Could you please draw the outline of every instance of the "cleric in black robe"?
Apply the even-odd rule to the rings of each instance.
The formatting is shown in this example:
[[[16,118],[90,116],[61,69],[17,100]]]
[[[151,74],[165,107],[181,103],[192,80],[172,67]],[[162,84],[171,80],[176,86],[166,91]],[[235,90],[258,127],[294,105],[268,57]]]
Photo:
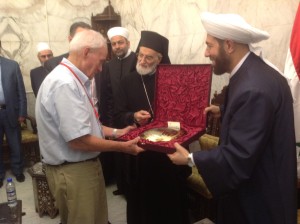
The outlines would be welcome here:
[[[47,75],[48,73],[44,66],[40,66],[35,68],[30,71],[30,76],[32,89],[35,96],[36,97],[40,86],[43,81]]]
[[[293,101],[287,81],[273,65],[252,52],[251,43],[256,43],[269,37],[268,33],[254,28],[238,15],[202,13],[202,22],[207,32],[205,56],[211,59],[215,74],[230,73],[230,80],[223,110],[216,106],[210,106],[204,110],[218,116],[222,111],[222,122],[219,146],[209,151],[201,151],[190,154],[176,143],[177,152],[169,156],[172,161],[177,164],[196,164],[198,169],[211,193],[218,201],[217,224],[297,224],[296,152],[293,113]]]
[[[53,53],[48,44],[44,42],[40,42],[37,46],[37,56],[41,64],[41,66],[35,68],[30,71],[30,76],[32,89],[35,96],[36,97],[40,86],[43,81],[47,75],[48,74],[48,70],[44,67],[45,63],[53,58]]]
[[[100,104],[99,111],[101,123],[109,127],[118,128],[118,126],[114,123],[113,114],[115,100],[118,96],[118,92],[120,87],[121,78],[135,70],[136,62],[137,61],[135,52],[130,49],[129,32],[125,27],[113,27],[108,30],[107,35],[111,45],[111,49],[114,57],[111,60],[104,64],[100,74],[95,76],[95,79],[98,92],[98,99],[100,99]],[[114,195],[124,194],[126,186],[124,170],[124,158],[127,153],[117,152],[104,152],[99,155],[100,158],[106,183],[116,180],[117,190],[113,191]]]
[[[115,100],[118,96],[118,92],[120,88],[120,84],[122,77],[129,74],[131,72],[135,71],[136,61],[136,54],[130,49],[129,32],[126,28],[120,27],[114,27],[108,30],[107,35],[110,41],[110,43],[117,46],[112,46],[112,50],[114,54],[114,57],[104,65],[102,71],[100,75],[102,80],[102,84],[100,88],[100,95],[106,95],[107,89],[111,89],[112,94],[108,96],[112,99],[108,99],[111,101],[113,106]],[[117,125],[113,123],[113,114],[110,114],[110,119],[107,125],[111,127],[117,127]],[[100,108],[100,114],[105,114],[108,112],[103,110],[105,109]],[[113,38],[118,38],[117,41],[118,43],[111,43],[116,42]],[[119,46],[123,44],[122,47]],[[119,43],[120,41],[123,43]]]
[[[131,157],[128,160],[127,180],[130,186],[128,192],[126,192],[127,202],[127,220],[128,224],[150,224],[161,223],[184,224],[189,223],[185,182],[186,178],[190,173],[189,167],[178,167],[172,163],[164,153],[150,151],[146,151],[135,157]],[[120,126],[125,126],[136,123],[139,126],[150,122],[153,116],[153,111],[155,88],[155,76],[156,66],[160,63],[170,63],[168,55],[168,40],[164,37],[154,32],[148,31],[142,31],[141,38],[138,48],[138,55],[137,70],[124,77],[121,81],[120,93],[116,105],[116,120]]]

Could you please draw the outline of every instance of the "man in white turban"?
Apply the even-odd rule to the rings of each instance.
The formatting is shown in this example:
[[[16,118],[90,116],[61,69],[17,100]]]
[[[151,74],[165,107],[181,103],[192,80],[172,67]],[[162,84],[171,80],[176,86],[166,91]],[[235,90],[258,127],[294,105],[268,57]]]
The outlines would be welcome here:
[[[225,101],[225,104],[220,107],[211,105],[205,109],[204,113],[211,113],[215,116],[222,117],[222,124],[220,138],[220,145],[211,151],[200,151],[191,154],[179,144],[175,143],[177,151],[168,157],[176,164],[196,165],[209,190],[218,202],[218,206],[216,224],[228,224],[292,224],[297,222],[297,181],[292,99],[288,84],[284,77],[280,73],[251,51],[249,45],[269,38],[268,34],[249,25],[240,16],[232,14],[223,14],[203,13],[201,17],[204,28],[207,32],[205,56],[210,58],[215,74],[231,73]]]
[[[45,64],[43,63],[53,57],[53,53],[50,47],[49,47],[48,43],[43,42],[39,42],[41,43],[38,43],[37,48],[37,52],[38,52],[37,56],[42,66]]]
[[[111,45],[111,51],[112,55],[109,55],[110,61],[104,65],[101,75],[95,77],[97,84],[100,84],[100,105],[99,109],[101,115],[102,123],[108,126],[116,128],[120,127],[115,124],[113,117],[113,113],[114,105],[117,99],[118,92],[120,87],[120,82],[123,77],[135,70],[136,60],[136,54],[130,49],[129,32],[125,27],[112,27],[107,31],[107,36]],[[114,171],[117,186],[117,190],[113,191],[114,195],[124,194],[127,188],[124,165],[125,166],[124,153],[116,152],[107,152],[101,154],[100,157],[103,167],[105,177],[107,182],[109,182],[113,175],[113,169]]]
[[[30,71],[30,76],[32,89],[35,96],[36,97],[40,86],[43,80],[44,80],[48,73],[47,69],[44,67],[44,63],[50,59],[53,58],[53,53],[48,44],[49,43],[43,42],[39,42],[37,45],[37,57],[39,60],[41,64],[41,66],[35,68]]]

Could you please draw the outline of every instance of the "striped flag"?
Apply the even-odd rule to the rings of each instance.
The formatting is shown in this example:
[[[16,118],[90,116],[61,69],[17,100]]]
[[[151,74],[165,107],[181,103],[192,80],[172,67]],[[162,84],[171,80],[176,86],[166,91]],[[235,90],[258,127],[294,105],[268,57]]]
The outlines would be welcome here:
[[[293,103],[294,111],[295,122],[296,142],[297,146],[298,164],[298,169],[300,169],[300,28],[299,30],[300,24],[300,2],[298,8],[295,19],[291,35],[290,43],[284,71],[284,75],[288,80],[291,90],[294,101]],[[300,172],[298,172],[298,177],[300,177]]]

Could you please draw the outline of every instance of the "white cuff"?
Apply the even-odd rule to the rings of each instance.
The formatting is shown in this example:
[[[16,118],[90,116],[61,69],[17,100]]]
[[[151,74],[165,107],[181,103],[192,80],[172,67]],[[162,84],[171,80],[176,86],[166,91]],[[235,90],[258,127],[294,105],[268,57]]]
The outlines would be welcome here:
[[[193,155],[191,152],[188,156],[188,166],[192,167],[195,166],[194,159],[193,160]]]

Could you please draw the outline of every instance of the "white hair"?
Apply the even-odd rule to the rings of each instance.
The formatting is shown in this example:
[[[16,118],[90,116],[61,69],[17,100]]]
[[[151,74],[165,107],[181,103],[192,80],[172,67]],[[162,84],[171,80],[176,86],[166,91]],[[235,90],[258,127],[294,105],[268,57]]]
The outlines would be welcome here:
[[[79,51],[87,47],[94,49],[100,48],[104,46],[106,46],[106,41],[105,39],[100,33],[93,30],[84,30],[75,34],[75,35],[71,41],[69,46],[69,50],[70,52]]]

